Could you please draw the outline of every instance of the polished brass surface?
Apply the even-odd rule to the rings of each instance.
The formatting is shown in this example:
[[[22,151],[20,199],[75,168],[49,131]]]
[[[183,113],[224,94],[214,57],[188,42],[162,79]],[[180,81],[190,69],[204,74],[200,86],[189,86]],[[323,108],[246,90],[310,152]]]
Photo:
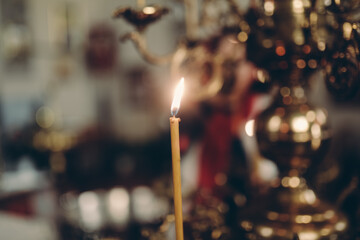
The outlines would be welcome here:
[[[276,162],[280,170],[278,186],[273,187],[267,195],[262,197],[268,200],[264,202],[262,198],[255,200],[249,208],[239,213],[239,226],[245,230],[249,239],[262,239],[291,240],[295,238],[307,240],[330,239],[343,239],[344,234],[348,229],[348,220],[335,206],[320,199],[314,191],[308,186],[303,174],[309,167],[319,164],[328,148],[331,137],[331,131],[327,114],[324,109],[312,107],[307,101],[304,89],[300,85],[290,86],[292,85],[280,87],[279,96],[272,106],[261,114],[256,122],[256,134],[261,153],[268,158]]]
[[[360,9],[360,2],[356,0],[331,0],[327,1],[324,1],[324,5],[326,6],[327,10],[338,15],[340,15],[347,20],[354,22],[358,22],[360,18],[360,13],[359,15]]]
[[[359,48],[357,42],[349,39],[353,36],[353,30],[350,23],[344,23],[344,27],[343,36],[350,38],[346,41],[343,39],[338,39],[337,46],[336,50],[331,55],[326,62],[325,69],[325,81],[327,88],[333,95],[337,100],[347,100],[353,98],[357,92],[360,87],[359,68],[358,60],[359,56]],[[350,28],[349,30],[345,29]],[[346,31],[349,31],[347,34]]]
[[[114,11],[113,16],[115,18],[120,18],[122,17],[127,21],[133,25],[140,31],[144,30],[148,25],[160,19],[161,17],[169,12],[170,11],[166,8],[155,5],[148,5],[150,6],[146,6],[141,9],[135,9],[127,7],[121,8],[118,9]]]
[[[146,37],[145,38],[144,33],[147,27],[161,18],[161,17],[169,12],[169,9],[156,5],[148,5],[143,7],[140,9],[134,9],[129,7],[125,7],[121,8],[115,10],[113,14],[113,18],[124,18],[128,22],[136,27],[136,30],[128,33],[120,37],[120,41],[131,40],[134,44],[136,48],[144,59],[150,63],[158,65],[168,64],[171,61],[173,54],[163,56],[159,56],[153,53],[148,49]]]
[[[239,227],[245,230],[249,239],[302,239],[306,240],[329,239],[344,239],[344,234],[348,229],[348,220],[335,206],[320,199],[315,192],[307,184],[303,174],[311,167],[316,167],[323,159],[328,149],[332,134],[326,110],[312,106],[308,101],[306,94],[307,80],[312,73],[329,62],[326,72],[328,77],[332,79],[332,86],[337,88],[334,92],[338,95],[348,90],[345,86],[350,82],[357,82],[357,67],[349,64],[358,55],[354,49],[348,49],[349,41],[353,38],[352,31],[346,22],[342,22],[334,15],[326,13],[325,6],[321,4],[303,0],[284,1],[276,0],[265,0],[261,7],[249,13],[246,18],[251,30],[247,39],[248,55],[257,65],[265,69],[269,73],[271,80],[279,86],[279,93],[274,102],[269,108],[259,115],[256,121],[256,134],[260,152],[267,158],[275,162],[279,169],[279,181],[277,186],[273,186],[268,193],[251,202],[248,209],[239,212]],[[342,58],[331,56],[335,52],[342,53]]]
[[[328,147],[331,135],[331,131],[329,126],[329,122],[326,110],[320,108],[316,108],[307,103],[304,89],[299,86],[287,87],[285,86],[280,88],[280,95],[272,106],[261,114],[256,122],[256,126],[257,138],[260,150],[264,156],[275,161],[281,169],[287,170],[295,168],[300,171],[309,167],[311,162],[321,160]]]
[[[243,212],[244,216],[239,222],[239,226],[247,231],[247,235],[249,239],[269,239],[284,240],[286,239],[293,240],[297,234],[298,239],[310,240],[327,239],[343,239],[344,233],[348,228],[348,222],[344,215],[339,212],[334,206],[319,199],[316,195],[313,190],[307,188],[305,179],[295,176],[282,178],[282,187],[275,189],[266,197],[267,201],[257,202],[257,208],[250,208]]]

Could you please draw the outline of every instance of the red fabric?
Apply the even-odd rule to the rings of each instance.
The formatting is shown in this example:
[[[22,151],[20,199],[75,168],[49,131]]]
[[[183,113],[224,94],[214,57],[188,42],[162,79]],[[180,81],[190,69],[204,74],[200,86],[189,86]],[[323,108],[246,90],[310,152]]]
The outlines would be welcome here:
[[[229,167],[231,155],[231,148],[232,134],[234,131],[233,126],[237,129],[244,123],[252,112],[256,96],[249,93],[241,107],[242,109],[241,114],[237,115],[231,115],[230,113],[220,112],[216,112],[205,121],[205,126],[204,137],[202,143],[202,147],[200,155],[199,182],[199,188],[211,190],[215,187],[215,177],[217,173],[226,173]]]
[[[32,197],[31,193],[23,193],[25,194],[21,194],[17,195],[4,199],[1,200],[0,205],[0,211],[4,211],[21,216],[31,216],[35,214],[33,207],[32,198]]]
[[[202,148],[200,155],[200,162],[199,185],[200,188],[205,188],[212,189],[215,185],[215,177],[217,173],[222,172],[226,172],[229,164],[230,153],[231,143],[231,125],[230,118],[229,114],[221,113],[222,112],[213,114],[206,122],[205,131]]]

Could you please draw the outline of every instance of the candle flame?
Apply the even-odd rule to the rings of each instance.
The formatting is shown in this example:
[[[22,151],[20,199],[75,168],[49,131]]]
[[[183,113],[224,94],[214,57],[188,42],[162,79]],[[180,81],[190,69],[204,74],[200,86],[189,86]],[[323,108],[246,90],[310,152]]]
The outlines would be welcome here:
[[[178,113],[180,106],[181,99],[184,91],[184,78],[181,78],[180,82],[178,84],[175,89],[175,92],[173,100],[171,107],[171,115],[174,116]]]

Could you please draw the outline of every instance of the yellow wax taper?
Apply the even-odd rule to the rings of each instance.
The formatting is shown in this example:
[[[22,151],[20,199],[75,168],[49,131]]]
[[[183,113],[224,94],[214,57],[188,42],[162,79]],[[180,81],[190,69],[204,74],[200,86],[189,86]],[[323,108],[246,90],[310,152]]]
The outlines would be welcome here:
[[[176,240],[183,240],[183,226],[182,207],[182,203],[181,180],[181,174],[180,155],[179,132],[179,126],[180,118],[170,117],[171,140],[172,155],[173,189],[173,193],[175,213]]]
[[[173,192],[175,215],[176,240],[183,240],[183,228],[182,205],[181,179],[180,151],[179,134],[179,126],[180,118],[176,118],[175,116],[179,110],[181,98],[184,90],[184,79],[181,79],[180,83],[176,86],[175,95],[171,107],[171,111],[172,117],[170,117],[171,146],[172,152],[172,158],[173,180]]]

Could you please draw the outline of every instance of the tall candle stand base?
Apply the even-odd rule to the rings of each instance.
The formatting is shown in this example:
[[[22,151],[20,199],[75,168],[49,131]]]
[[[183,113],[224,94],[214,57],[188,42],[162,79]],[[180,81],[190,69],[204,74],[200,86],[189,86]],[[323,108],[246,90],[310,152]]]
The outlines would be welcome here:
[[[279,95],[272,106],[261,114],[256,121],[256,134],[260,152],[267,158],[276,162],[280,173],[278,186],[270,190],[268,195],[260,197],[249,205],[248,210],[239,212],[239,226],[246,231],[249,239],[264,239],[289,240],[298,239],[302,240],[339,239],[344,240],[349,224],[345,216],[332,205],[318,198],[317,194],[308,185],[303,175],[308,168],[318,165],[325,155],[330,144],[331,134],[331,128],[329,127],[327,114],[324,109],[314,107],[307,103],[304,89],[296,82],[280,88]]]

